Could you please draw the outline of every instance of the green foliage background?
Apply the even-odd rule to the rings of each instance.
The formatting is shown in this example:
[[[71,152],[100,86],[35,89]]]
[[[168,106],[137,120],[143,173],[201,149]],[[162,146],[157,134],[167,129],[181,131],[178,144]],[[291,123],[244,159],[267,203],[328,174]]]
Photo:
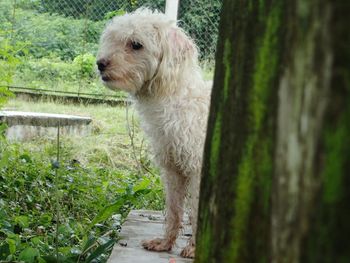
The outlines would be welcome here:
[[[17,42],[14,46],[11,42],[11,39],[7,39],[7,32],[0,30],[0,108],[4,105],[9,97],[14,95],[8,90],[6,86],[2,85],[1,84],[11,84],[13,81],[13,76],[15,72],[17,66],[20,62],[18,55],[18,53],[25,53],[25,43]]]
[[[102,145],[117,147],[111,143],[115,139],[102,134],[103,128],[95,127],[94,135],[84,142],[84,154],[89,153],[88,166],[76,160],[75,150],[81,150],[81,141],[77,142],[62,137],[60,169],[54,168],[57,149],[55,141],[43,138],[36,140],[32,143],[10,143],[0,137],[0,262],[105,262],[112,246],[117,239],[120,225],[131,208],[161,209],[163,205],[163,198],[157,171],[147,177],[140,177],[135,168],[115,167],[110,160],[121,155]],[[34,88],[101,94],[111,96],[112,92],[102,86],[95,73],[95,57],[98,46],[98,39],[106,23],[112,16],[144,6],[164,12],[165,0],[133,0],[115,1],[93,0],[1,0],[0,9],[0,109],[12,94],[7,88],[8,84]],[[221,1],[203,0],[180,0],[179,23],[194,39],[199,47],[202,61],[213,64],[217,33],[217,25]],[[115,125],[115,116],[105,108],[96,119],[107,120]],[[143,158],[144,165],[149,165],[148,158]],[[116,130],[111,129],[110,134],[115,134]],[[30,105],[32,111],[35,105]],[[3,125],[0,132],[4,131]]]
[[[97,52],[99,36],[109,18],[113,15],[134,10],[139,7],[143,6],[164,11],[165,0],[125,0],[121,1],[83,0],[65,0],[61,1],[49,0],[20,0],[15,2],[11,0],[2,0],[0,7],[0,30],[10,32],[14,42],[26,42],[28,53],[19,55],[24,57],[22,64],[15,73],[13,83],[18,86],[67,91],[104,94],[111,95],[111,92],[104,88],[96,76],[95,59],[85,60],[84,65],[72,62],[79,56],[94,58]],[[179,24],[190,34],[197,44],[200,50],[200,58],[208,67],[212,69],[215,52],[221,0],[182,0],[179,6]]]
[[[17,144],[10,144],[2,141],[0,151],[1,158],[0,171],[0,261],[10,262],[20,260],[27,262],[105,262],[114,243],[117,239],[121,223],[131,208],[162,208],[162,202],[158,203],[161,192],[159,178],[146,176],[142,178],[130,171],[109,168],[92,162],[86,167],[72,157],[72,142],[67,139],[62,142],[60,168],[56,171],[55,166],[51,164],[56,157],[57,149],[54,142],[44,139],[36,142],[37,146],[33,143]]]
[[[134,143],[141,163],[154,173],[138,172],[131,150],[130,140],[125,127],[125,109],[121,107],[110,107],[106,105],[70,105],[45,102],[27,102],[17,98],[9,101],[5,106],[24,111],[66,113],[89,116],[93,119],[91,135],[82,137],[60,136],[60,164],[57,170],[57,143],[55,138],[41,137],[25,142],[12,142],[0,139],[0,261],[11,262],[22,260],[26,262],[105,262],[112,246],[118,239],[118,231],[122,222],[130,209],[154,209],[158,210],[163,208],[163,195],[158,173],[150,165],[145,148],[140,147],[142,138],[137,123],[133,128],[135,132]]]

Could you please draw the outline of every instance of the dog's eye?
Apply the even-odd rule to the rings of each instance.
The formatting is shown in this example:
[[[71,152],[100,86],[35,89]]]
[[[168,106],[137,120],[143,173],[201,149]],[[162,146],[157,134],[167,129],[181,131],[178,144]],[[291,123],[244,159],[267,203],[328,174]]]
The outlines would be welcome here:
[[[140,50],[143,46],[141,43],[134,41],[132,41],[131,44],[132,49],[136,50]]]

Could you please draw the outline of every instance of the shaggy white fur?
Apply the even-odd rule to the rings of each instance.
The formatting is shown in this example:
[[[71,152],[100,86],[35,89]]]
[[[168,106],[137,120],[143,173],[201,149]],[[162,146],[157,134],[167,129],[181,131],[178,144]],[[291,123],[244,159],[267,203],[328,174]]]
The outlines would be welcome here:
[[[150,142],[157,165],[161,168],[162,177],[166,190],[166,227],[164,237],[146,241],[142,244],[146,249],[158,251],[166,251],[171,249],[175,242],[181,226],[185,196],[188,198],[193,235],[188,245],[182,252],[183,257],[194,257],[200,180],[201,176],[202,158],[210,99],[211,84],[203,80],[198,63],[198,54],[196,46],[192,40],[172,21],[163,14],[145,9],[139,9],[135,12],[114,18],[104,31],[101,38],[97,62],[101,77],[105,85],[112,89],[119,89],[129,92],[134,99],[137,111],[140,115],[142,126]]]

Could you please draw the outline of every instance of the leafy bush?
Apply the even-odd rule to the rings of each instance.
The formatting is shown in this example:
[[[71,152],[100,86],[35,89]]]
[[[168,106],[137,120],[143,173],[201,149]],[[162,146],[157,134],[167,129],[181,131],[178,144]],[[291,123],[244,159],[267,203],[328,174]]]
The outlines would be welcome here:
[[[78,73],[80,69],[78,65],[71,63],[67,63],[62,61],[58,58],[50,57],[52,58],[45,58],[28,60],[24,63],[18,67],[17,75],[22,75],[22,78],[26,80],[28,83],[33,80],[38,80],[38,79],[49,82],[52,81],[56,81],[59,79],[63,79],[68,82],[77,80]]]
[[[89,78],[93,78],[95,75],[95,68],[96,60],[95,56],[89,53],[84,53],[86,54],[79,55],[74,59],[73,64],[74,65],[79,69],[82,77]]]
[[[5,1],[4,8],[0,8],[0,30],[13,30],[14,33],[13,38],[17,41],[24,41],[32,43],[28,48],[29,54],[35,58],[50,57],[59,57],[63,60],[72,60],[77,56],[84,53],[96,54],[99,36],[105,24],[103,21],[95,22],[89,20],[65,18],[54,14],[43,13],[33,10],[24,10],[16,7],[15,17],[13,17],[11,4]]]
[[[98,20],[102,20],[105,18],[105,14],[115,10],[124,10],[128,12],[132,11],[141,6],[146,6],[152,9],[156,9],[164,11],[165,4],[165,0],[141,0],[109,1],[108,0],[107,4],[105,0],[84,1],[78,0],[63,0],[59,1],[51,0],[42,0],[40,5],[35,7],[41,12],[57,13],[69,17],[73,17],[77,19],[86,18],[97,21]]]
[[[29,53],[38,58],[54,54],[64,60],[71,60],[81,53],[88,53],[95,54],[99,37],[105,23],[105,19],[111,18],[111,15],[118,15],[132,11],[141,6],[147,7],[164,11],[165,4],[165,0],[146,0],[140,1],[136,0],[114,1],[107,2],[103,0],[88,1],[76,0],[66,0],[62,1],[50,0],[21,0],[17,5],[16,14],[14,24],[14,29],[18,32],[17,36],[19,40],[28,40],[33,44]],[[216,48],[216,43],[218,32],[219,19],[222,1],[200,0],[181,0],[179,8],[179,23],[195,40],[200,50],[201,60],[213,60]],[[3,0],[5,5],[0,11],[0,28],[5,28],[12,27],[12,3],[8,0]]]
[[[38,138],[30,142],[12,143],[0,140],[0,261],[57,262],[57,250],[60,262],[104,262],[111,247],[118,237],[118,230],[130,208],[162,209],[164,201],[158,174],[150,166],[154,174],[141,176],[136,171],[137,166],[131,152],[129,138],[125,131],[125,109],[118,107],[109,107],[105,105],[70,105],[45,102],[27,102],[14,98],[7,103],[9,107],[24,111],[33,111],[82,115],[93,117],[93,134],[82,138],[61,136],[60,165],[55,162],[57,151],[56,141],[51,139]],[[141,144],[142,138],[139,133],[139,127],[136,123],[133,129],[135,132],[134,139],[137,155],[142,156],[143,165],[149,165],[147,155]]]
[[[60,168],[54,161],[56,157],[55,141],[44,141],[35,143],[41,147],[30,144],[12,144],[1,142],[0,152],[1,156],[0,173],[0,260],[9,261],[22,260],[26,262],[57,262],[57,258],[62,262],[105,262],[113,245],[117,238],[120,225],[124,218],[132,207],[143,207],[148,203],[154,201],[161,191],[159,185],[159,178],[150,176],[141,178],[134,174],[92,165],[86,167],[71,157],[71,141],[64,141],[61,150],[61,157]]]
[[[14,46],[11,42],[7,37],[8,33],[0,30],[0,108],[6,102],[8,97],[12,96],[12,93],[7,89],[7,85],[11,84],[13,81],[13,75],[15,74],[16,68],[20,62],[18,53],[25,53],[26,51],[25,47],[25,43],[21,42],[17,42]]]
[[[96,93],[110,96],[115,94],[103,87],[94,72],[94,59],[97,49],[99,36],[107,19],[114,15],[120,15],[127,11],[131,11],[140,6],[147,6],[153,9],[163,10],[165,5],[164,0],[149,1],[127,0],[120,2],[116,1],[106,4],[96,1],[71,0],[67,1],[39,0],[21,0],[14,2],[10,0],[3,0],[0,9],[0,30],[11,32],[11,39],[17,43],[26,42],[27,53],[20,52],[16,55],[25,56],[24,62],[16,71],[13,82],[18,86],[83,93]],[[214,53],[216,45],[218,19],[221,2],[205,0],[195,5],[196,1],[180,1],[179,17],[181,26],[185,28],[196,41],[200,51],[202,63],[208,70],[212,71]],[[5,62],[0,60],[0,67],[5,67]],[[8,73],[12,70],[3,70],[2,72]]]
[[[53,56],[45,58],[33,59],[28,58],[18,66],[14,76],[14,82],[17,86],[21,86],[41,89],[56,90],[72,92],[78,92],[104,95],[109,96],[116,95],[116,93],[104,87],[95,72],[95,58],[90,54],[85,54],[79,56],[72,61],[63,61],[59,58]]]

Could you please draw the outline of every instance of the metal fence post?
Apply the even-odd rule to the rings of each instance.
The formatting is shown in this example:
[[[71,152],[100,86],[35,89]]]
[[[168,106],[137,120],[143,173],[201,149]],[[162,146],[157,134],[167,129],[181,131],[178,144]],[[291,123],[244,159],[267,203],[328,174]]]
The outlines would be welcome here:
[[[178,10],[179,0],[166,0],[165,14],[172,19],[176,21],[177,20],[177,16]]]

